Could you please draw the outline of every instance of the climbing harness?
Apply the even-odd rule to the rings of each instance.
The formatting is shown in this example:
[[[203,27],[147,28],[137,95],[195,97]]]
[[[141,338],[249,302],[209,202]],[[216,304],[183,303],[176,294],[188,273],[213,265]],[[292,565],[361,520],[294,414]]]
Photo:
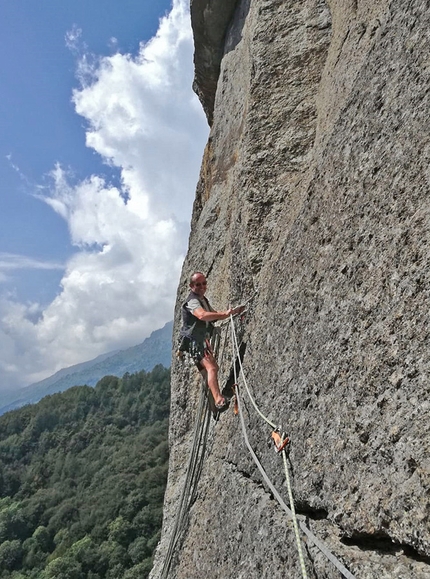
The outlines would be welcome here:
[[[272,438],[275,444],[276,451],[282,454],[283,460],[290,507],[287,506],[269,478],[250,444],[246,429],[243,413],[241,396],[235,367],[235,389],[241,426],[245,442],[252,457],[263,478],[281,507],[287,514],[292,521],[297,545],[299,558],[303,579],[307,579],[306,569],[302,550],[300,537],[298,528],[300,528],[306,535],[347,579],[355,579],[354,575],[333,555],[325,544],[314,535],[302,521],[298,521],[295,510],[288,466],[286,449],[290,441],[283,432],[260,411],[248,387],[242,363],[241,357],[237,355],[239,348],[233,320],[230,319],[232,343],[232,351],[233,359],[239,359],[240,374],[248,396],[254,408],[263,420],[273,428]]]
[[[202,308],[205,309],[205,305],[201,297],[191,292],[188,296],[186,301],[182,305],[182,319],[183,325],[180,332],[179,344],[175,354],[180,361],[184,361],[185,353],[189,353],[190,351],[191,338],[195,330],[201,332],[208,328],[208,324],[197,319],[187,310],[186,305],[191,298],[196,299],[200,302]],[[251,296],[240,305],[246,309],[242,312],[234,315],[234,317],[243,316],[248,306],[254,299],[258,293],[258,290],[254,290]],[[210,334],[212,339],[213,332],[218,330],[229,323],[229,319],[226,319],[218,324],[218,326],[214,326],[212,322],[209,323]],[[208,311],[213,311],[211,305],[205,296],[205,301],[211,310]]]

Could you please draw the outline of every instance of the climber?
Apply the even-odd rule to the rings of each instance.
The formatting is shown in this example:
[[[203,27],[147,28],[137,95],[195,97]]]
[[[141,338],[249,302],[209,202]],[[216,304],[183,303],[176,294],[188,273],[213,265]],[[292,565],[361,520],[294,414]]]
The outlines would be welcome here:
[[[226,319],[231,315],[242,313],[246,306],[241,306],[223,311],[215,311],[210,305],[205,295],[207,284],[205,275],[200,272],[194,272],[190,278],[190,287],[191,291],[182,307],[183,326],[181,330],[182,344],[180,349],[188,351],[191,355],[198,369],[207,380],[207,384],[213,396],[215,405],[219,413],[229,408],[229,399],[221,394],[218,382],[218,365],[209,342],[214,327],[213,322]]]

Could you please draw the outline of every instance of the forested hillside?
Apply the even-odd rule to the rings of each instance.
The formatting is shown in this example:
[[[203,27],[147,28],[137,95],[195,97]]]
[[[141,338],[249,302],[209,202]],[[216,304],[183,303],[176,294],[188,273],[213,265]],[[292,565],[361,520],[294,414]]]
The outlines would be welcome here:
[[[170,389],[170,371],[158,365],[153,371],[126,375],[121,379],[107,375],[94,387],[80,386],[45,398],[35,405],[25,407],[0,417],[0,578],[75,579],[141,579],[147,577],[152,564],[152,553],[159,539],[162,517],[162,504],[167,475],[168,459],[167,437]]]

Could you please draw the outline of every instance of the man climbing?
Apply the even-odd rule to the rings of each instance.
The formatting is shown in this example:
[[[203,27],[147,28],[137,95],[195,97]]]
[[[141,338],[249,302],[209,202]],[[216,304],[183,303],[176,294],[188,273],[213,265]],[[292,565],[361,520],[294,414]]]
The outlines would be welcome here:
[[[194,272],[190,278],[190,287],[191,291],[182,307],[183,325],[181,333],[183,340],[188,340],[187,348],[200,372],[207,378],[208,386],[213,396],[216,408],[220,413],[228,408],[229,400],[221,394],[218,382],[218,365],[210,345],[209,341],[213,331],[213,322],[227,319],[230,315],[234,315],[244,311],[245,306],[241,306],[221,312],[213,310],[205,296],[207,281],[205,275],[200,272]]]

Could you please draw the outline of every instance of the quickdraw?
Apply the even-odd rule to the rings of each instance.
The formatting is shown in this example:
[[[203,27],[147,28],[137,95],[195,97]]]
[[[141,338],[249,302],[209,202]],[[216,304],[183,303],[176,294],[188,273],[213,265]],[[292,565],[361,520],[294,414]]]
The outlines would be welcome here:
[[[271,435],[275,448],[276,453],[279,453],[283,451],[290,442],[290,440],[287,436],[286,433],[281,431],[280,427],[273,430],[273,431]]]
[[[236,383],[231,386],[231,387],[233,394],[234,401],[233,410],[235,416],[237,416],[239,413],[239,409],[237,397],[236,392],[237,385]]]
[[[239,417],[245,442],[256,465],[268,486],[284,511],[288,514],[292,521],[297,545],[300,564],[303,579],[307,579],[306,565],[304,559],[299,532],[299,526],[306,535],[347,579],[355,579],[354,575],[332,554],[325,544],[314,535],[302,521],[298,522],[295,509],[287,460],[287,452],[286,448],[289,442],[289,438],[270,419],[265,416],[258,407],[248,387],[240,356],[238,358],[240,368],[240,372],[247,395],[255,410],[265,422],[273,428],[272,439],[275,445],[276,451],[282,454],[284,465],[290,507],[287,506],[265,471],[253,449],[249,441],[246,430],[245,421],[243,415],[241,395],[238,383],[238,377],[235,368],[236,396],[239,408]],[[233,351],[233,359],[235,359],[238,348],[237,338],[232,317],[230,317]]]

